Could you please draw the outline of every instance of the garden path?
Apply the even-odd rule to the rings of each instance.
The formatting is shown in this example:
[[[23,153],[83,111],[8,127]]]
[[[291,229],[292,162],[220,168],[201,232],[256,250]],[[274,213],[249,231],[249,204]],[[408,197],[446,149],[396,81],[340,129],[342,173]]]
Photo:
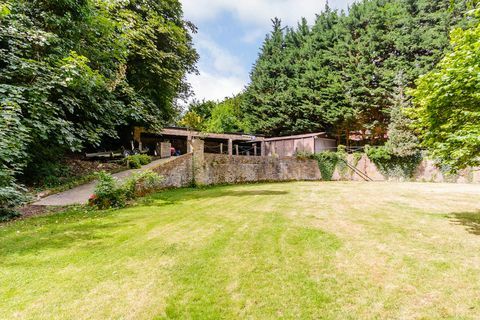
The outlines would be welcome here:
[[[97,182],[93,180],[92,182],[82,185],[69,190],[48,196],[37,201],[32,204],[35,206],[63,206],[79,204],[83,204],[87,203],[89,198],[93,193],[95,186]],[[121,181],[122,181],[129,177],[135,173],[139,172],[156,167],[170,161],[175,158],[169,158],[165,159],[161,159],[153,161],[147,165],[143,166],[139,169],[135,169],[127,170],[113,174],[114,177]]]

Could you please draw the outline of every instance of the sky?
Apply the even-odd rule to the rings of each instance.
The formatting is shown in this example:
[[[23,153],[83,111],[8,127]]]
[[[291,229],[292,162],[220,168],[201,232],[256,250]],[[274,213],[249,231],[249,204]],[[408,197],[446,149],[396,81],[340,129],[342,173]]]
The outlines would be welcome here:
[[[295,26],[302,17],[306,18],[311,25],[314,21],[315,15],[324,9],[326,0],[181,0],[183,6],[185,18],[197,25],[198,31],[194,36],[194,44],[200,56],[198,65],[199,75],[189,75],[188,80],[191,84],[195,95],[194,98],[200,100],[221,100],[241,92],[249,82],[249,73],[258,56],[263,41],[267,33],[271,32],[271,19],[277,17],[281,19],[284,25]],[[355,0],[329,0],[330,8],[345,9]]]

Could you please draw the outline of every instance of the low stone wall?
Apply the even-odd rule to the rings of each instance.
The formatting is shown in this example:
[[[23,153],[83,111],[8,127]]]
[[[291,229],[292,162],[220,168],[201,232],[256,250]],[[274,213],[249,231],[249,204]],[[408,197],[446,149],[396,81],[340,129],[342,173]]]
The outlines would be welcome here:
[[[315,160],[301,160],[294,157],[286,157],[282,158],[274,157],[244,156],[233,156],[203,153],[203,141],[197,140],[192,146],[193,152],[176,158],[153,169],[152,170],[164,177],[164,187],[167,188],[188,186],[193,184],[202,185],[229,184],[249,182],[274,181],[315,180],[321,180],[321,173]]]
[[[294,181],[321,180],[321,174],[316,160],[305,160],[289,157],[233,156],[203,153],[203,141],[197,140],[192,147],[194,152],[177,157],[153,169],[156,172],[164,177],[164,187],[168,188],[175,187],[185,187],[193,184],[204,185],[227,184],[269,181]],[[443,172],[430,160],[425,159],[421,162],[412,180],[422,182],[480,183],[480,169],[468,169],[460,171],[457,175],[450,175]],[[364,154],[355,165],[353,156],[349,155],[348,162],[355,166],[357,170],[367,175],[375,181],[400,181],[405,179],[397,177],[388,177],[382,174],[371,160]],[[343,180],[364,181],[361,177],[352,170],[346,167],[340,171],[337,167],[332,180]]]
[[[293,157],[289,157],[279,158],[275,157],[233,156],[214,154],[204,154],[203,164],[196,177],[197,183],[205,185],[240,183],[249,182],[272,181],[314,180],[321,180],[321,176],[316,160],[300,160]]]
[[[420,164],[412,180],[419,182],[434,182],[465,183],[480,183],[480,168],[472,168],[461,170],[458,174],[453,175],[442,172],[435,164],[433,160],[425,159]],[[399,181],[404,179],[397,177],[388,177],[382,174],[374,163],[365,154],[356,164],[353,156],[349,154],[348,161],[351,165],[355,165],[356,169],[365,174],[375,181]],[[344,180],[363,181],[363,178],[349,169],[340,170],[337,168],[332,178],[334,180]]]
[[[172,188],[185,187],[191,185],[193,181],[193,154],[189,153],[175,158],[170,161],[152,169],[155,172],[164,177],[163,186],[166,188]]]

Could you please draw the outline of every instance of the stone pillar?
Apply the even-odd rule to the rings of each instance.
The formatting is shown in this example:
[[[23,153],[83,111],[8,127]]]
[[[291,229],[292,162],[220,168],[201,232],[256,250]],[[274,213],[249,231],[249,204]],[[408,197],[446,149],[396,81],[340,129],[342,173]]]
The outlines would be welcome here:
[[[229,156],[233,155],[233,143],[232,139],[229,139],[228,142],[228,155],[231,155]]]
[[[255,143],[253,144],[254,156],[257,156],[257,144]]]
[[[265,147],[265,142],[263,141],[262,140],[260,148],[261,150],[261,156],[265,156],[266,155],[265,152],[266,154],[265,150],[266,152]]]
[[[220,143],[220,154],[223,154],[223,143]]]
[[[159,154],[162,159],[171,157],[171,143],[167,142],[161,142],[159,145],[160,152]]]
[[[239,146],[237,145],[235,145],[236,153],[237,157],[239,154]]]
[[[192,140],[193,163],[193,168],[192,173],[193,177],[193,181],[195,185],[204,185],[208,183],[205,178],[204,167],[204,141],[197,138]]]
[[[192,144],[193,140],[192,142],[192,138],[193,137],[189,136],[187,138],[187,153],[191,153],[193,151]]]

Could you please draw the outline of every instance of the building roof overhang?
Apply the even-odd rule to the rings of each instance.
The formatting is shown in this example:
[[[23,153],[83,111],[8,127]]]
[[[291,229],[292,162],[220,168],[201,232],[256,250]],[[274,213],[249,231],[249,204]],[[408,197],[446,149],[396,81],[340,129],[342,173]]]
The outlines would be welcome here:
[[[328,138],[326,132],[316,132],[318,133],[313,133],[296,135],[279,137],[267,138],[264,139],[265,142],[276,141],[287,140],[291,140],[309,138],[320,138],[330,140],[336,140]]]

